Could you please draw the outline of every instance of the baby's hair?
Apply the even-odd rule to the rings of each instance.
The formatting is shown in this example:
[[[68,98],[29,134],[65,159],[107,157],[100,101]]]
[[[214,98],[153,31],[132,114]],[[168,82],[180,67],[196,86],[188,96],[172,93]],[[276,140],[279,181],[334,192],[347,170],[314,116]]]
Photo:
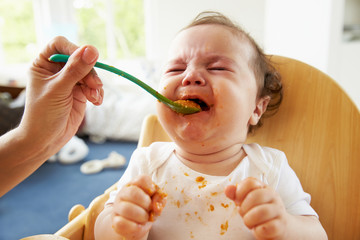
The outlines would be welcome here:
[[[227,17],[218,12],[209,11],[205,11],[196,16],[194,20],[187,26],[183,30],[199,25],[212,24],[221,25],[229,28],[233,33],[245,38],[254,49],[252,58],[249,62],[249,65],[254,72],[258,87],[258,99],[269,95],[270,101],[265,112],[262,117],[266,117],[274,115],[277,111],[282,101],[283,97],[281,78],[280,74],[276,70],[271,61],[271,56],[267,56],[251,36],[246,32],[242,28]],[[248,133],[252,133],[262,125],[262,119],[260,119],[257,125],[249,125]]]

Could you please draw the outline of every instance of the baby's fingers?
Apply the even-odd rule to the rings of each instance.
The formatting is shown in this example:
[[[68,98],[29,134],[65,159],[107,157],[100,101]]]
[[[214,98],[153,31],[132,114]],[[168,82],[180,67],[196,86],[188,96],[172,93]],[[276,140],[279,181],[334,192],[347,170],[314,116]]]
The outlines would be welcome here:
[[[234,201],[235,201],[236,197],[236,190],[237,186],[235,185],[228,185],[227,187],[226,185],[225,191],[225,195],[230,199]]]
[[[148,211],[151,209],[151,197],[140,188],[134,185],[130,185],[128,186],[127,186],[122,189],[121,190],[118,195],[119,201],[124,201],[131,202],[138,205],[139,206]]]
[[[156,187],[154,183],[152,181],[151,177],[147,175],[143,175],[139,176],[134,180],[130,183],[128,184],[137,186],[140,188],[146,193],[150,196],[151,196],[155,193],[156,189]]]
[[[258,188],[253,190],[247,194],[245,199],[242,201],[241,206],[240,213],[242,216],[249,211],[257,206],[259,206],[265,204],[273,203],[274,202],[276,198],[275,194],[276,194],[271,188],[267,187],[262,187],[264,188]],[[277,204],[273,204],[274,208],[275,207],[279,206]]]
[[[121,216],[114,216],[113,219],[113,226],[112,226],[115,231],[126,239],[138,239],[142,237],[149,232],[149,231],[151,227],[151,223],[141,224],[131,221]]]
[[[242,181],[238,184],[236,186],[232,185],[228,186],[225,190],[225,193],[227,197],[234,201],[236,205],[240,206],[243,202],[247,195],[254,190],[261,188],[263,188],[265,185],[261,182],[255,178],[249,177]]]
[[[121,201],[113,207],[115,216],[120,216],[130,221],[137,222],[135,223],[143,224],[147,222],[149,217],[148,212],[149,211],[147,211],[141,207],[133,203],[125,201]]]
[[[253,230],[255,236],[259,239],[274,239],[279,236],[283,235],[285,231],[285,223],[279,218],[277,218],[257,226],[251,230]]]
[[[253,208],[249,211],[244,214],[243,215],[243,220],[245,225],[250,229],[251,229],[257,226],[273,220],[277,218],[280,218],[280,213],[277,208],[277,207],[271,204],[263,204]]]

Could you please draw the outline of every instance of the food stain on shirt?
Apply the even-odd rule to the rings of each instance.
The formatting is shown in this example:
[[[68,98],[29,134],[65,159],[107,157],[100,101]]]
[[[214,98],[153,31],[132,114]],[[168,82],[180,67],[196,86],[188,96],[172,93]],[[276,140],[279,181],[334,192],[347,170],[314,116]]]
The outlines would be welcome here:
[[[171,199],[170,203],[171,203],[178,208],[180,208],[184,206],[190,202],[191,200],[192,202],[192,198],[185,193],[185,189],[184,188],[180,191],[181,195],[181,196],[178,197],[180,198],[176,198],[170,197]],[[178,188],[174,189],[177,190],[178,190]]]
[[[199,189],[206,187],[207,183],[207,182],[204,177],[200,176],[196,178],[196,182],[200,183],[201,185],[198,186]]]
[[[227,204],[221,203],[221,206],[225,208],[228,208],[230,206]]]
[[[209,209],[210,211],[214,211],[214,206],[211,204],[210,203]]]
[[[208,226],[208,224],[204,222],[202,217],[196,210],[195,212],[189,213],[190,212],[185,213],[185,217],[184,221],[186,222],[190,222],[195,220],[195,219],[199,220],[199,222],[205,226]]]
[[[221,224],[220,228],[221,226],[221,230],[220,235],[223,235],[227,232],[228,228],[228,221],[227,221],[223,224]]]
[[[203,182],[205,180],[204,177],[200,176],[196,178],[196,181],[199,182]]]

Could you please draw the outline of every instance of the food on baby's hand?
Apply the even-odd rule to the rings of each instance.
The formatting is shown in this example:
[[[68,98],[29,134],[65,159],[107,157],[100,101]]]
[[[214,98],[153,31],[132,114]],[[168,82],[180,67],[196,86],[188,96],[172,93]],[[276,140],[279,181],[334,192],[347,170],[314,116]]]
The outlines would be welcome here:
[[[160,216],[161,213],[164,207],[165,207],[167,194],[161,190],[159,186],[155,185],[155,190],[152,194],[151,192],[150,195],[152,200],[151,209],[149,215],[149,221],[154,222],[156,217]]]

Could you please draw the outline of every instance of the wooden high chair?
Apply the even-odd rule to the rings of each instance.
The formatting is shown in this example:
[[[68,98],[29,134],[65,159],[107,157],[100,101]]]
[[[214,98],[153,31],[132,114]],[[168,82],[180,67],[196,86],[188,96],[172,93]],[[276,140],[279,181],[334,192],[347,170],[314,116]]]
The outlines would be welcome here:
[[[270,146],[284,151],[287,156],[290,165],[297,174],[305,191],[311,194],[312,198],[311,204],[317,212],[330,240],[347,239],[345,240],[360,239],[360,113],[358,109],[341,88],[329,77],[315,68],[296,60],[273,55],[272,60],[276,63],[276,67],[281,74],[284,88],[284,100],[278,112],[273,116],[264,120],[264,124],[253,136],[249,136],[248,142],[256,142],[264,146]],[[110,191],[115,188],[115,184],[109,189],[103,194],[95,199],[85,211],[83,206],[75,206],[69,215],[70,222],[54,234],[73,240],[81,239],[92,240],[94,236],[93,232],[95,219],[102,209]],[[152,115],[146,118],[144,122],[138,146],[147,146],[155,141],[171,141],[160,125],[156,116]]]

